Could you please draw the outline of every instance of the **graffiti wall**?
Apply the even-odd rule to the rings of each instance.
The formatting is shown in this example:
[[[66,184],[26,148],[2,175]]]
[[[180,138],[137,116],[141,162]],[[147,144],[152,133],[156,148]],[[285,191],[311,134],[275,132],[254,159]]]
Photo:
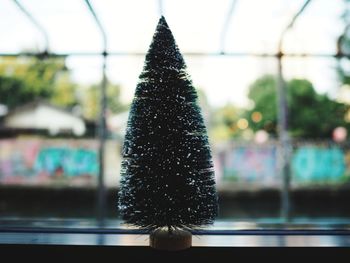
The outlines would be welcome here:
[[[302,144],[294,147],[292,152],[290,161],[291,169],[291,181],[293,185],[312,184],[322,184],[343,183],[350,182],[350,147],[335,145]],[[218,153],[218,164],[222,173],[221,178],[221,182],[233,181],[247,183],[254,183],[262,186],[269,185],[267,186],[279,185],[281,181],[278,170],[278,156],[277,146],[272,144],[263,146],[250,145],[244,146],[233,146]]]
[[[99,167],[98,154],[98,142],[94,140],[83,140],[67,139],[63,140],[37,139],[1,139],[0,144],[0,184],[31,184],[50,185],[54,184],[69,185],[96,185]],[[232,145],[220,150],[213,147],[213,156],[216,179],[218,183],[238,182],[262,187],[271,186],[278,186],[282,183],[278,170],[279,156],[276,144],[259,145],[248,144]],[[295,186],[307,184],[340,184],[350,182],[350,146],[331,144],[324,145],[305,143],[293,147],[290,161],[291,167],[291,181]],[[104,184],[114,187],[118,185],[120,179],[121,143],[114,141],[106,141]]]
[[[97,143],[93,141],[75,140],[53,140],[31,139],[7,139],[5,140],[0,140],[0,183],[7,184],[13,183],[34,184],[38,184],[66,182],[77,182],[81,181],[85,184],[93,183],[98,172],[99,167],[98,162],[97,147]]]
[[[346,180],[350,171],[350,167],[348,167],[346,161],[347,157],[350,153],[350,149],[343,149],[339,147],[335,146],[325,147],[305,146],[299,148],[295,151],[291,161],[291,167],[294,180],[301,183],[314,182],[322,183],[323,182],[340,182]]]
[[[258,182],[263,185],[268,184],[274,183],[276,180],[276,149],[272,147],[261,148],[240,146],[233,149],[224,152],[223,156],[220,159],[224,162],[221,164],[223,173],[222,180],[227,181],[227,180],[245,182],[249,183],[252,182]]]

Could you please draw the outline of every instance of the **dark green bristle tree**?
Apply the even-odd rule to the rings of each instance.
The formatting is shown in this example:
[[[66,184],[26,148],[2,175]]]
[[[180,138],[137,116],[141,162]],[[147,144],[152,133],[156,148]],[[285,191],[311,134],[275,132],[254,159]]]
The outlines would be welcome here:
[[[118,206],[123,220],[128,224],[152,230],[163,227],[168,227],[169,231],[176,228],[189,229],[212,224],[217,214],[217,197],[211,153],[206,130],[200,109],[197,103],[197,94],[187,73],[184,60],[176,44],[173,36],[164,18],[161,17],[146,57],[144,67],[139,79],[129,115],[122,155],[123,155]]]

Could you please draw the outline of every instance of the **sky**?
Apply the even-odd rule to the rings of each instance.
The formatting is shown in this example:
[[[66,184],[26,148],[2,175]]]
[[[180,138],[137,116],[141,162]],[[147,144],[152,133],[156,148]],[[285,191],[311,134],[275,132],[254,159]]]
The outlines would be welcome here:
[[[241,107],[248,107],[247,91],[250,83],[265,73],[275,74],[277,70],[277,62],[271,58],[264,59],[251,57],[206,56],[196,57],[185,55],[190,52],[218,53],[223,45],[225,52],[276,53],[279,37],[291,18],[305,1],[299,0],[238,0],[234,6],[224,43],[222,41],[223,26],[232,4],[232,0],[162,0],[162,11],[172,31],[187,64],[189,73],[195,86],[204,90],[211,106],[218,107],[230,102]],[[22,5],[31,12],[43,26],[49,35],[49,50],[56,53],[79,52],[101,52],[102,42],[97,28],[83,0],[21,0]],[[108,39],[108,50],[114,52],[147,52],[150,43],[161,12],[158,0],[90,0],[106,31]],[[344,26],[340,19],[344,6],[343,0],[313,0],[291,30],[286,35],[282,50],[288,53],[335,53],[335,43]],[[0,0],[0,53],[13,53],[25,50],[41,50],[45,48],[44,39],[38,30],[34,28],[11,0]],[[336,61],[332,59],[318,58],[296,59],[286,58],[283,63],[285,78],[307,78],[312,81],[318,92],[335,96],[339,87],[335,71]],[[121,84],[123,98],[126,102],[132,99],[138,79],[143,66],[144,56],[109,56],[107,74],[111,82]],[[99,82],[101,78],[101,57],[76,57],[72,56],[67,59],[67,67],[71,69],[74,81],[86,85]]]

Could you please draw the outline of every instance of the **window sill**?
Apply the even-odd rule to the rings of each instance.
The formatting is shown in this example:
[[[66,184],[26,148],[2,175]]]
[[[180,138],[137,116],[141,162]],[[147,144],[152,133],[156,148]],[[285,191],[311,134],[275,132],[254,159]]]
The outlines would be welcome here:
[[[294,223],[286,224],[277,224],[242,222],[217,222],[213,227],[193,232],[193,247],[295,247],[346,246],[350,246],[350,225],[346,224],[298,224]],[[121,227],[119,221],[112,221],[104,227],[98,227],[92,223],[94,221],[74,220],[60,220],[56,221],[50,220],[43,221],[33,220],[29,222],[12,220],[0,220],[0,244],[14,244],[21,245],[25,244],[40,245],[66,245],[99,246],[121,246],[146,247],[149,243],[149,237],[145,231]]]

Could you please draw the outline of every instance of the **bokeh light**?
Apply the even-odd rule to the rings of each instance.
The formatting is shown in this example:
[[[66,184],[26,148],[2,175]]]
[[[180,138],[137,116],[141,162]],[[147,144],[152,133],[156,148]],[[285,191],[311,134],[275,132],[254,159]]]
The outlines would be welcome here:
[[[333,134],[333,140],[337,142],[341,142],[345,141],[345,140],[347,136],[347,130],[343,127],[338,127],[334,129]]]
[[[244,118],[242,118],[238,120],[237,124],[238,128],[243,130],[247,128],[248,128],[248,121]]]
[[[259,112],[256,111],[252,113],[251,118],[253,122],[257,123],[261,121],[262,119],[262,114]]]

